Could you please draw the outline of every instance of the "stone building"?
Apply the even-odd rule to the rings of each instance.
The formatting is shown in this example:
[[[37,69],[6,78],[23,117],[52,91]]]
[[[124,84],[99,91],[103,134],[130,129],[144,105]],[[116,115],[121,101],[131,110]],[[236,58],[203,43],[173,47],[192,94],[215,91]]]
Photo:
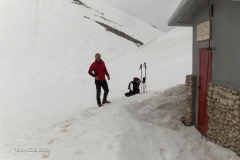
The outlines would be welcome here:
[[[240,0],[182,0],[182,1],[169,21],[169,26],[189,26],[193,28],[192,33],[193,31],[192,70],[192,75],[188,75],[186,79],[186,88],[189,95],[186,105],[186,114],[183,118],[187,123],[187,125],[193,125],[206,137],[210,140],[220,145],[231,149],[240,154],[240,86]]]

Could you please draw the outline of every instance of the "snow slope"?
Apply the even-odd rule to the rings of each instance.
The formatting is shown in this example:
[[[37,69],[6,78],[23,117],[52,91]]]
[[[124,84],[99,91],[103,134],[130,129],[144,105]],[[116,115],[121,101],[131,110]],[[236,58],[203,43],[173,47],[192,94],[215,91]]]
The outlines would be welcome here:
[[[142,20],[150,24],[155,26],[165,32],[167,32],[175,28],[176,27],[168,26],[168,21],[178,6],[180,4],[181,0],[147,0],[149,1],[143,0],[98,0],[104,2],[113,6]]]
[[[1,25],[0,30],[0,46],[1,50],[0,57],[0,73],[1,71],[0,80],[0,86],[4,86],[9,79],[13,78],[17,73],[24,62],[29,55],[32,49],[35,42],[37,31],[37,23],[38,25],[37,19],[38,15],[37,2],[36,0],[21,0],[17,1],[11,0],[0,0],[0,21]]]
[[[201,139],[199,134],[194,127],[185,127],[179,120],[183,113],[184,85],[177,84],[183,84],[185,75],[191,73],[191,29],[176,29],[164,34],[143,22],[109,6],[93,0],[84,1],[91,9],[75,4],[70,0],[21,0],[17,2],[12,0],[0,0],[0,21],[6,23],[6,26],[0,26],[1,54],[1,72],[6,74],[1,74],[0,107],[0,159],[7,160],[36,160],[40,159],[59,160],[74,159],[95,160],[123,160],[136,159],[143,160],[160,159],[167,160],[178,159],[189,160],[210,159],[235,160],[239,159],[233,152]],[[110,90],[109,100],[113,102],[100,108],[96,107],[94,79],[88,75],[87,71],[94,58],[95,52],[101,52],[112,79],[108,81]],[[148,94],[138,95],[128,98],[123,95],[127,91],[127,86],[134,76],[140,76],[139,64],[147,61],[148,85]],[[139,48],[134,43],[108,32],[92,20],[98,20],[118,29],[140,40],[147,44]],[[105,18],[116,23],[110,22],[101,18],[103,14]],[[39,152],[45,148],[50,152]]]
[[[1,26],[1,36],[0,40],[1,48],[1,68],[0,72],[2,73],[0,79],[1,85],[5,86],[6,82],[17,76],[21,76],[25,78],[31,77],[35,75],[39,75],[38,70],[42,72],[52,72],[56,75],[53,84],[56,79],[67,77],[63,74],[71,72],[70,76],[85,73],[89,66],[86,60],[90,58],[94,59],[95,53],[99,52],[105,55],[112,54],[105,60],[109,62],[135,49],[135,44],[110,32],[105,32],[104,28],[96,23],[95,20],[99,21],[118,29],[135,38],[145,43],[163,34],[164,33],[137,19],[107,5],[91,0],[87,1],[86,5],[91,5],[91,10],[80,5],[74,4],[72,0],[49,1],[45,0],[35,1],[37,0],[21,0],[17,2],[10,0],[1,0],[1,22],[6,25]],[[55,68],[59,63],[65,64],[60,72]],[[114,21],[114,23],[106,21],[104,18]],[[78,61],[78,64],[66,67]]]
[[[120,59],[109,65],[110,72],[113,72],[115,80],[114,79],[112,85],[115,85],[119,91],[123,91],[121,87],[125,84],[127,84],[132,77],[140,77],[140,72],[139,70],[140,64],[147,63],[147,68],[148,88],[151,92],[151,90],[160,90],[168,88],[169,86],[173,86],[181,83],[181,84],[185,83],[185,75],[190,74],[191,72],[191,35],[192,37],[191,29],[187,28],[176,28],[157,39],[149,43],[125,56]],[[145,75],[145,70],[143,70],[143,75]],[[117,84],[119,84],[122,83],[122,84],[117,87]],[[122,67],[116,67],[120,65]]]

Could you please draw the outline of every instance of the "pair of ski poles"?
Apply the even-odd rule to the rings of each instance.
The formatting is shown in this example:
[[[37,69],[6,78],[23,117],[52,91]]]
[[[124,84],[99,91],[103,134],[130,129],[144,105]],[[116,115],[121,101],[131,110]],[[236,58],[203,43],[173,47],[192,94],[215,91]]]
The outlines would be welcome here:
[[[146,89],[146,93],[147,93],[147,85],[146,85],[146,79],[148,78],[146,77],[146,69],[148,68],[146,67],[146,62],[145,61],[142,68],[142,64],[140,64],[140,67],[139,70],[141,70],[141,94],[142,94],[142,89],[144,94],[145,93],[145,89]],[[143,67],[145,68],[145,77],[142,78],[142,69]],[[142,86],[142,83],[143,83],[143,86]],[[142,88],[143,87],[143,88]]]

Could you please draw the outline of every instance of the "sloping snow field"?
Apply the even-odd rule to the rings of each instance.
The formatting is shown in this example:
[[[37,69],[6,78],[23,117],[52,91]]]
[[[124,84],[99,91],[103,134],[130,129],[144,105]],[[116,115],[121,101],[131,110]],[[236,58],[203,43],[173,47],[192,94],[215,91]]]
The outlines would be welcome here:
[[[0,0],[0,25],[0,45],[0,160],[36,160],[40,159],[59,160],[173,160],[238,160],[239,158],[235,153],[228,149],[223,148],[210,142],[205,139],[201,140],[201,136],[195,127],[186,127],[180,122],[180,118],[183,114],[185,93],[184,86],[185,75],[191,74],[191,44],[192,32],[190,28],[177,28],[167,33],[161,31],[117,9],[96,0],[73,1],[69,0]],[[101,53],[112,79],[108,81],[110,92],[108,98],[112,103],[99,108],[96,104],[94,79],[87,73],[96,53]],[[139,65],[145,62],[147,63],[147,81],[148,93],[136,95],[128,98],[124,96],[129,83],[133,77],[140,77]],[[141,47],[126,39],[106,30],[95,21],[101,22],[126,34],[144,43]]]

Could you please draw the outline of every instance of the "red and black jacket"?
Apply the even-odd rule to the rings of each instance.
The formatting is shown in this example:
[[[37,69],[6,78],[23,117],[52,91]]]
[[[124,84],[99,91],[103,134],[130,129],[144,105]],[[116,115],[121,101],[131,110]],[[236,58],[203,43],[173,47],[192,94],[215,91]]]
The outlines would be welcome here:
[[[94,77],[97,76],[99,77],[99,80],[105,80],[105,75],[109,76],[107,69],[103,60],[100,60],[100,62],[98,62],[95,60],[96,61],[92,63],[89,69],[88,73],[92,76]]]

